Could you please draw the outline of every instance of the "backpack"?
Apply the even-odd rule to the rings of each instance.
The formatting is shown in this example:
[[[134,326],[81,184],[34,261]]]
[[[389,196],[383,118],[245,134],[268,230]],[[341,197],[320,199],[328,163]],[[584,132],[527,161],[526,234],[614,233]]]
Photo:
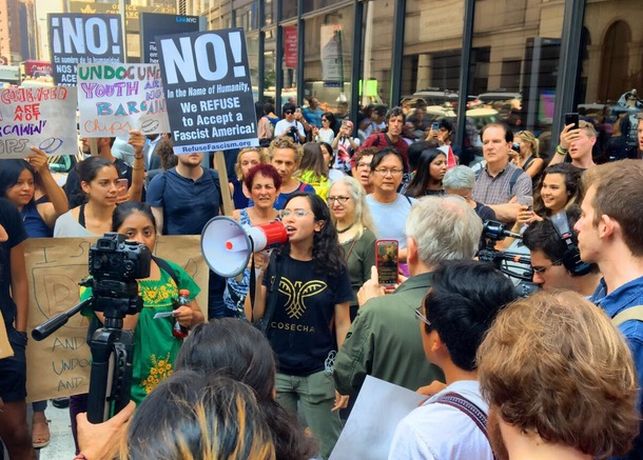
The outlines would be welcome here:
[[[615,327],[618,327],[625,322],[630,320],[634,320],[643,322],[643,305],[638,305],[634,306],[628,307],[619,313],[611,319],[611,321]]]

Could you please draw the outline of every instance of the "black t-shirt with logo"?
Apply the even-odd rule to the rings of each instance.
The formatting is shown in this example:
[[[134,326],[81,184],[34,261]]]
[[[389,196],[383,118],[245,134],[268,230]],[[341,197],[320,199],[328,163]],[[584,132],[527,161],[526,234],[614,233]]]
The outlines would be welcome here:
[[[336,276],[315,274],[313,261],[299,261],[287,256],[281,259],[279,269],[281,275],[276,308],[269,324],[267,335],[273,349],[277,355],[279,372],[292,375],[305,376],[324,370],[327,360],[332,361],[336,348],[336,338],[334,330],[334,319],[335,305],[351,301],[353,297],[349,274],[345,268]],[[268,286],[270,281],[264,277],[263,285]]]
[[[11,253],[11,249],[19,244],[28,237],[24,229],[21,216],[19,212],[12,203],[3,198],[0,198],[0,224],[4,229],[8,236],[8,240],[0,243],[0,309],[4,318],[5,325],[0,324],[0,327],[13,327],[16,311],[16,306],[10,294],[11,280],[11,266],[10,261]]]

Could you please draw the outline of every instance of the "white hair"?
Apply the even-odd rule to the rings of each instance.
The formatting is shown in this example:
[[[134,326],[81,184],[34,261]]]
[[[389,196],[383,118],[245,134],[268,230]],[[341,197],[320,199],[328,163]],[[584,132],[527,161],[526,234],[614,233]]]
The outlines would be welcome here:
[[[416,242],[419,258],[425,264],[431,267],[437,267],[442,261],[453,260],[472,259],[476,253],[483,228],[482,221],[464,199],[458,196],[449,195],[444,197],[430,196],[421,198],[412,208],[406,223],[406,234]]]
[[[454,190],[463,189],[472,190],[475,183],[475,174],[472,169],[466,166],[460,165],[447,171],[443,178],[442,183],[444,190]]]
[[[364,227],[375,233],[375,228],[373,224],[369,209],[366,203],[366,192],[360,182],[356,179],[350,176],[344,175],[333,182],[329,190],[336,184],[340,183],[346,185],[351,198],[355,203],[354,219],[353,223],[357,223],[360,224],[356,237],[357,238],[361,237]],[[334,223],[336,221],[333,214],[331,211],[331,217]]]

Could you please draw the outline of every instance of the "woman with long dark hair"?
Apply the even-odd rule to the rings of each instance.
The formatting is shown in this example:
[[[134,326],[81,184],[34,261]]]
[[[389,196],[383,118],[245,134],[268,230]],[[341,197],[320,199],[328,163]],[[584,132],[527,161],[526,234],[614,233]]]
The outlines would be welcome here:
[[[270,422],[270,426],[276,450],[276,457],[281,460],[298,460],[311,458],[316,454],[313,440],[306,436],[295,415],[287,412],[274,400],[276,364],[274,354],[267,340],[259,330],[248,323],[230,318],[223,318],[197,326],[186,340],[177,358],[176,365],[177,370],[184,370],[188,369],[209,375],[222,375],[249,385],[254,391],[260,408]]]
[[[340,408],[334,403],[335,391],[332,375],[335,354],[343,343],[350,326],[349,305],[353,297],[349,275],[329,209],[321,198],[313,194],[296,193],[289,198],[282,212],[282,219],[290,241],[272,256],[264,275],[258,280],[254,306],[246,301],[246,315],[253,320],[260,319],[269,341],[278,359],[278,371],[276,380],[277,400],[284,408],[294,414],[300,411],[309,427],[320,443],[321,457],[328,458],[341,429],[340,419],[336,410]]]
[[[442,185],[442,180],[447,170],[447,158],[444,152],[436,147],[434,147],[423,150],[418,160],[417,170],[413,178],[406,191],[406,195],[412,197],[417,198],[428,195],[440,195],[445,194]]]
[[[317,195],[325,200],[327,196],[330,185],[328,164],[325,160],[320,144],[315,142],[309,142],[303,145],[303,155],[297,175],[299,179],[313,187]]]

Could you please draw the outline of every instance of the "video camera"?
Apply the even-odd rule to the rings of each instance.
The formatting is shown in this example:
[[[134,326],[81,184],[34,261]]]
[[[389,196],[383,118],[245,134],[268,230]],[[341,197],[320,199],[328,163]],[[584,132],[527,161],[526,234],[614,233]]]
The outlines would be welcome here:
[[[538,290],[538,286],[532,282],[533,276],[533,272],[531,269],[531,260],[529,256],[524,254],[506,251],[499,251],[495,249],[496,243],[508,237],[518,239],[522,239],[521,235],[507,230],[505,225],[500,222],[491,220],[486,220],[483,225],[482,243],[478,253],[478,258],[480,261],[494,264],[497,268],[510,278],[519,280],[516,286],[517,295],[521,297],[526,297]]]
[[[88,341],[92,355],[92,361],[88,405],[88,420],[93,423],[101,423],[129,403],[132,371],[133,341],[133,332],[122,329],[124,316],[137,314],[141,311],[143,304],[138,292],[138,280],[150,277],[151,253],[143,244],[126,241],[125,236],[115,233],[107,233],[91,246],[89,253],[88,268],[90,276],[78,284],[92,288],[92,297],[66,311],[55,316],[32,330],[32,337],[39,342],[64,325],[73,316],[88,306],[95,312],[102,312],[104,316],[103,327],[96,329]]]

